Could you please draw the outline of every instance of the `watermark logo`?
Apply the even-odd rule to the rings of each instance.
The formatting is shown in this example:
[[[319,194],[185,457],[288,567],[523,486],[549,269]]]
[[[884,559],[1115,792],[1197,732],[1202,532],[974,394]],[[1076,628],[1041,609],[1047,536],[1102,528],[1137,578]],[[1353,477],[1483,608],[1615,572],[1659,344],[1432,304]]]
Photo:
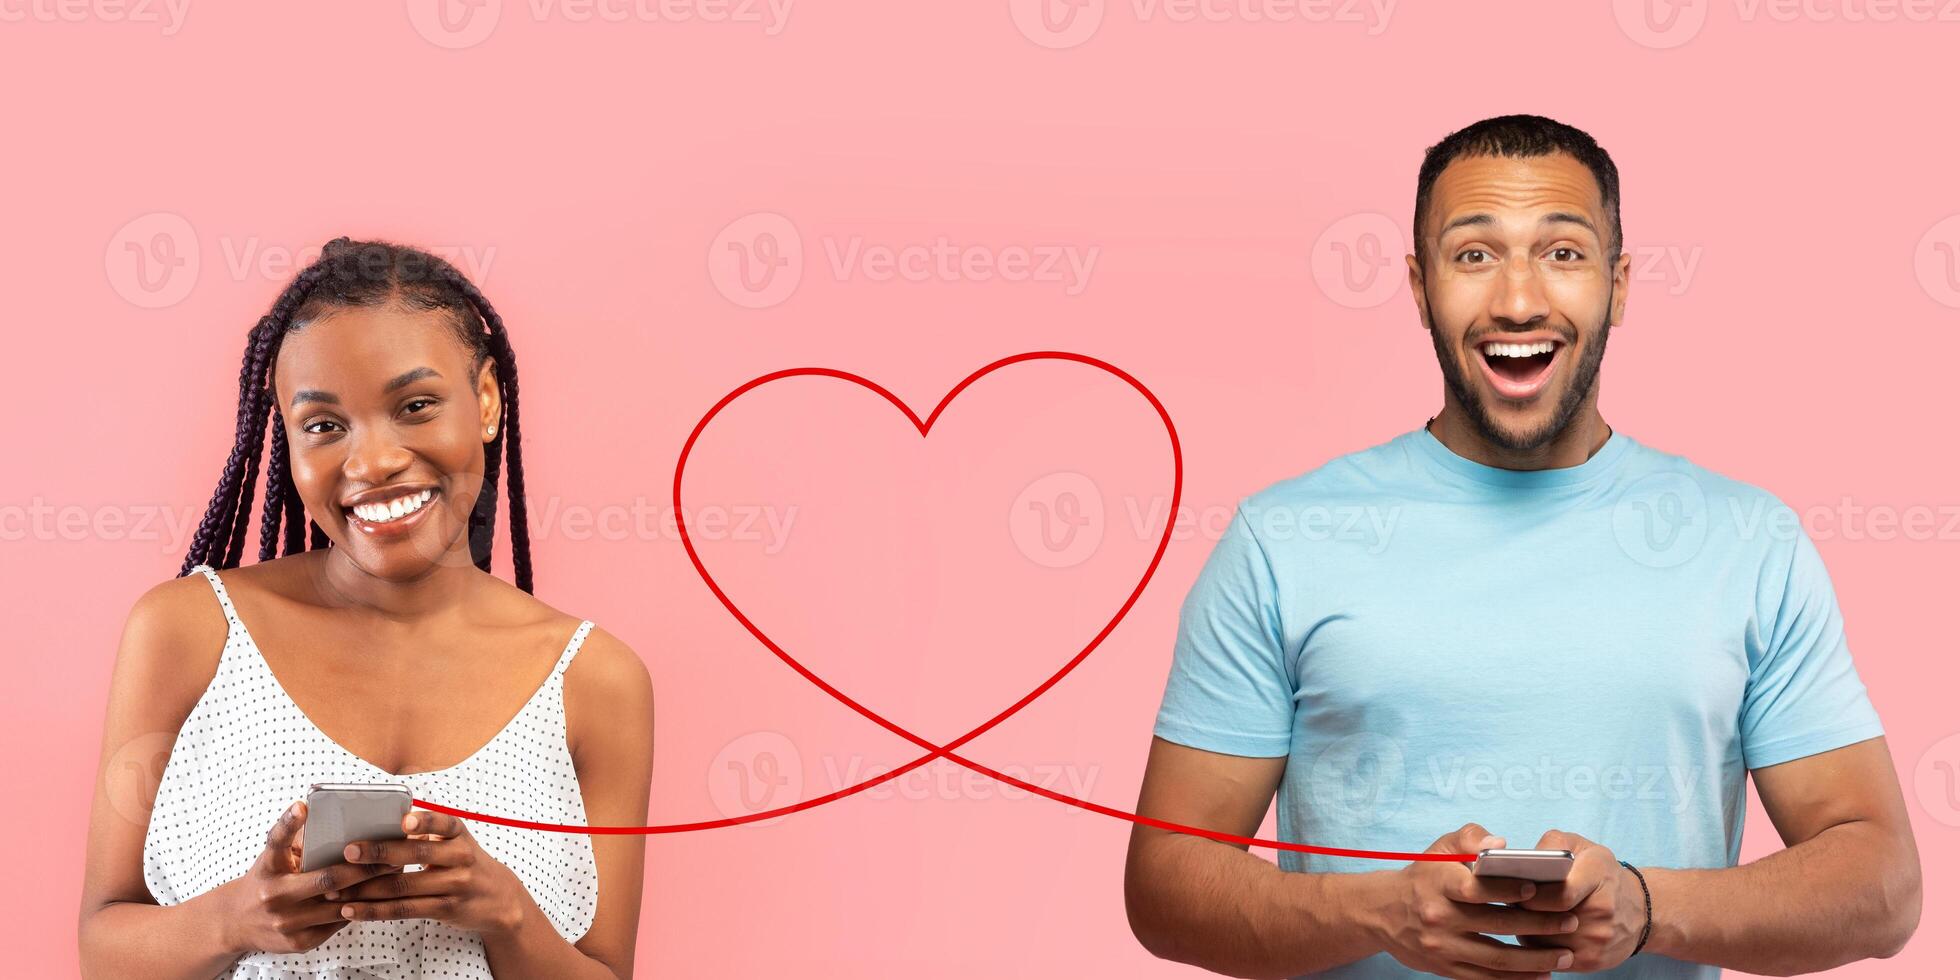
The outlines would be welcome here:
[[[1614,16],[1621,30],[1628,38],[1645,47],[1661,50],[1684,46],[1699,34],[1706,20],[1710,0],[1613,0]]]
[[[1950,0],[1730,0],[1736,22],[1745,26],[1767,21],[1783,24],[1805,23],[1838,25],[1951,23],[1960,20],[1960,5]],[[1713,5],[1712,0],[1614,0],[1614,16],[1622,32],[1637,43],[1656,50],[1683,46],[1701,33]]]
[[[117,815],[139,826],[147,826],[155,796],[176,741],[176,733],[157,731],[138,736],[125,743],[111,756],[103,773],[108,800]]]
[[[1406,247],[1398,223],[1379,212],[1363,212],[1346,216],[1327,227],[1315,242],[1309,258],[1312,275],[1322,293],[1335,303],[1351,309],[1362,309],[1380,306],[1394,295],[1404,280]]]
[[[133,218],[110,236],[104,252],[105,271],[111,288],[126,301],[143,309],[161,309],[184,301],[200,283],[207,265],[231,282],[265,281],[284,284],[322,256],[321,243],[294,247],[264,240],[256,235],[219,234],[212,248],[202,242],[196,228],[180,214],[158,211]],[[447,262],[477,285],[484,285],[497,255],[496,246],[426,245],[421,250]]]
[[[1308,792],[1317,813],[1348,826],[1371,826],[1395,815],[1402,803],[1406,786],[1406,765],[1401,743],[1378,733],[1364,732],[1342,736],[1317,754],[1309,771]]]
[[[1684,473],[1656,473],[1637,480],[1624,491],[1615,506],[1612,517],[1614,535],[1622,551],[1635,561],[1653,568],[1668,568],[1687,562],[1699,552],[1708,534],[1710,521],[1706,496],[1699,483]]]
[[[708,789],[712,803],[723,817],[736,818],[789,805],[802,800],[804,774],[800,751],[788,737],[774,731],[759,731],[743,735],[727,744],[712,760],[708,773]],[[781,821],[787,814],[752,822],[754,826],[767,826]]]
[[[91,22],[157,25],[163,37],[174,36],[182,29],[191,0],[0,0],[0,23],[74,23]]]
[[[1033,43],[1049,49],[1065,49],[1080,45],[1092,38],[1101,25],[1105,10],[1105,0],[1009,0],[1010,15],[1020,32]]]
[[[454,50],[472,47],[485,41],[497,27],[502,11],[502,0],[409,0],[407,7],[408,16],[414,29],[422,38],[439,47]]]
[[[154,212],[136,218],[122,226],[109,240],[104,259],[109,282],[118,295],[133,305],[147,309],[164,308],[180,302],[190,294],[197,282],[200,264],[200,251],[196,232],[187,220],[172,212]]]
[[[752,310],[777,305],[787,300],[806,275],[822,272],[836,282],[901,283],[975,283],[996,282],[1060,286],[1066,296],[1076,296],[1086,289],[1101,251],[1099,247],[1060,243],[965,244],[940,234],[927,241],[893,242],[872,241],[861,235],[812,235],[814,246],[806,248],[803,235],[789,218],[774,212],[755,212],[732,221],[719,232],[708,247],[709,278],[726,299]],[[822,255],[822,262],[811,265],[805,255]]]
[[[1122,5],[1137,24],[1163,22],[1175,25],[1241,23],[1250,24],[1359,24],[1369,36],[1378,35],[1386,31],[1397,0],[1130,0]],[[1020,32],[1034,44],[1054,50],[1082,45],[1094,35],[1104,20],[1106,0],[1008,0],[1010,14]]]
[[[1913,257],[1915,275],[1922,289],[1935,301],[1950,308],[1960,309],[1960,213],[1942,219],[1927,230],[1916,245]]]
[[[708,260],[710,278],[724,297],[737,305],[752,309],[766,308],[782,303],[795,291],[803,275],[802,240],[796,226],[785,216],[772,212],[755,212],[736,219],[721,229],[710,245]]]
[[[1916,798],[1928,815],[1945,826],[1960,827],[1960,732],[1936,741],[1922,755],[1915,768],[1913,782]]]
[[[772,38],[785,29],[794,0],[521,0],[521,10],[534,22],[594,23],[694,23],[754,25]],[[454,51],[475,46],[488,39],[498,26],[503,10],[503,0],[408,0],[408,18],[418,34],[433,45]]]
[[[1692,805],[1703,770],[1700,766],[1665,764],[1562,764],[1545,754],[1534,764],[1497,765],[1471,762],[1461,754],[1447,757],[1431,756],[1428,761],[1430,783],[1438,797],[1446,800],[1536,802],[1603,799],[1668,805],[1673,814],[1682,814]]]
[[[1037,564],[1051,568],[1074,567],[1094,554],[1102,540],[1105,521],[1103,498],[1095,482],[1081,473],[1064,471],[1047,475],[1031,483],[1015,497],[1007,515],[1010,535],[1020,553]]]

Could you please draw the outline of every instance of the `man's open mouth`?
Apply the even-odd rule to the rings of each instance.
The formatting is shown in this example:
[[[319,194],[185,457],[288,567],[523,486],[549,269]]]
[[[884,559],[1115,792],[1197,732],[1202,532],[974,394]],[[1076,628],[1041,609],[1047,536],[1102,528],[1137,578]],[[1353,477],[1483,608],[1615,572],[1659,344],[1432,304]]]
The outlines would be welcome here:
[[[1500,396],[1508,399],[1523,400],[1533,397],[1543,390],[1549,382],[1558,359],[1566,345],[1558,340],[1537,340],[1526,342],[1491,340],[1477,345],[1477,351],[1487,377]]]

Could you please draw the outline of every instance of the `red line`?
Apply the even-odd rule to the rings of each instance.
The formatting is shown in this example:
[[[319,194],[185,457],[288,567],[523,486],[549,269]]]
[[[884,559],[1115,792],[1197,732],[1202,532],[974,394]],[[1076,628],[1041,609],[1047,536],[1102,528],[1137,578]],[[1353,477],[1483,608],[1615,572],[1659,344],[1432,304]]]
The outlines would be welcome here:
[[[1059,351],[1034,351],[1002,358],[970,374],[947,393],[923,420],[888,390],[864,377],[828,368],[802,368],[779,371],[749,381],[722,398],[698,422],[683,445],[675,470],[673,497],[682,542],[698,574],[723,605],[764,646],[813,685],[862,716],[925,750],[926,754],[881,775],[819,797],[765,811],[717,820],[639,827],[550,824],[477,813],[419,800],[415,806],[464,818],[531,830],[566,833],[651,835],[700,831],[761,821],[825,805],[893,779],[939,757],[998,781],[1064,804],[1138,824],[1235,844],[1298,852],[1387,860],[1470,862],[1476,855],[1348,849],[1246,837],[1162,820],[1072,797],[1010,776],[959,755],[955,750],[1017,713],[1050,689],[1092,653],[1130,611],[1160,564],[1175,524],[1168,519],[1149,564],[1128,598],[1090,642],[1036,688],[991,719],[941,747],[892,722],[825,681],[776,644],[723,592],[695,550],[681,505],[683,476],[689,455],[705,427],[726,406],[745,393],[764,384],[795,376],[824,376],[849,381],[879,394],[906,416],[924,437],[954,398],[981,377],[1015,363],[1039,359],[1072,361],[1092,366],[1120,378],[1141,393],[1159,415],[1170,440],[1174,465],[1173,493],[1168,514],[1175,515],[1181,499],[1183,471],[1181,446],[1169,413],[1150,389],[1121,369],[1091,356]]]

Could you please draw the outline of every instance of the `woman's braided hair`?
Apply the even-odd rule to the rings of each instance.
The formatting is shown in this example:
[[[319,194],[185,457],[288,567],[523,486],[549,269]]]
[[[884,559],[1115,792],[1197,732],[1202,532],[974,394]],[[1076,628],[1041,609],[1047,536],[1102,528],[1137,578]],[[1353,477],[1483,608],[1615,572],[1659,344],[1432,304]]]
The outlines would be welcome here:
[[[344,237],[328,242],[317,261],[300,271],[249,333],[239,379],[239,398],[234,445],[179,576],[204,563],[223,570],[240,564],[269,419],[272,441],[260,527],[259,561],[279,557],[282,522],[285,554],[328,547],[331,541],[315,522],[306,535],[304,507],[291,476],[284,425],[271,384],[272,368],[285,335],[336,309],[393,303],[412,311],[445,310],[470,355],[473,378],[486,357],[495,363],[503,416],[486,451],[484,484],[469,521],[471,558],[479,569],[490,572],[498,482],[507,456],[513,569],[518,588],[533,591],[520,442],[517,368],[502,320],[476,286],[450,263],[423,250],[381,241],[356,242]]]

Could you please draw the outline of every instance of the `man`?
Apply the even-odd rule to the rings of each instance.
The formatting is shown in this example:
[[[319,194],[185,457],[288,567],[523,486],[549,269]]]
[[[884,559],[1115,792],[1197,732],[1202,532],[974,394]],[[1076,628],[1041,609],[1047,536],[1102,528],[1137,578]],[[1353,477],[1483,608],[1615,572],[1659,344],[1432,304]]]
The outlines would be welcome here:
[[[1900,951],[1918,922],[1921,887],[1917,852],[1879,720],[1850,659],[1833,590],[1815,547],[1776,497],[1646,446],[1609,427],[1597,410],[1598,376],[1610,329],[1624,314],[1631,258],[1622,254],[1617,168],[1586,133],[1539,116],[1504,116],[1472,124],[1429,150],[1419,175],[1409,284],[1442,368],[1444,408],[1423,427],[1268,488],[1243,501],[1186,598],[1138,809],[1145,816],[1251,837],[1276,794],[1279,837],[1318,846],[1471,854],[1494,845],[1572,850],[1577,861],[1561,884],[1473,876],[1461,861],[1390,862],[1281,851],[1278,867],[1228,843],[1137,825],[1126,866],[1126,901],[1134,933],[1153,954],[1237,976],[1403,977],[1414,971],[1477,979],[1607,970],[1613,977],[1715,977],[1723,966],[1766,975],[1806,972]],[[1786,849],[1738,868],[1747,769]]]

